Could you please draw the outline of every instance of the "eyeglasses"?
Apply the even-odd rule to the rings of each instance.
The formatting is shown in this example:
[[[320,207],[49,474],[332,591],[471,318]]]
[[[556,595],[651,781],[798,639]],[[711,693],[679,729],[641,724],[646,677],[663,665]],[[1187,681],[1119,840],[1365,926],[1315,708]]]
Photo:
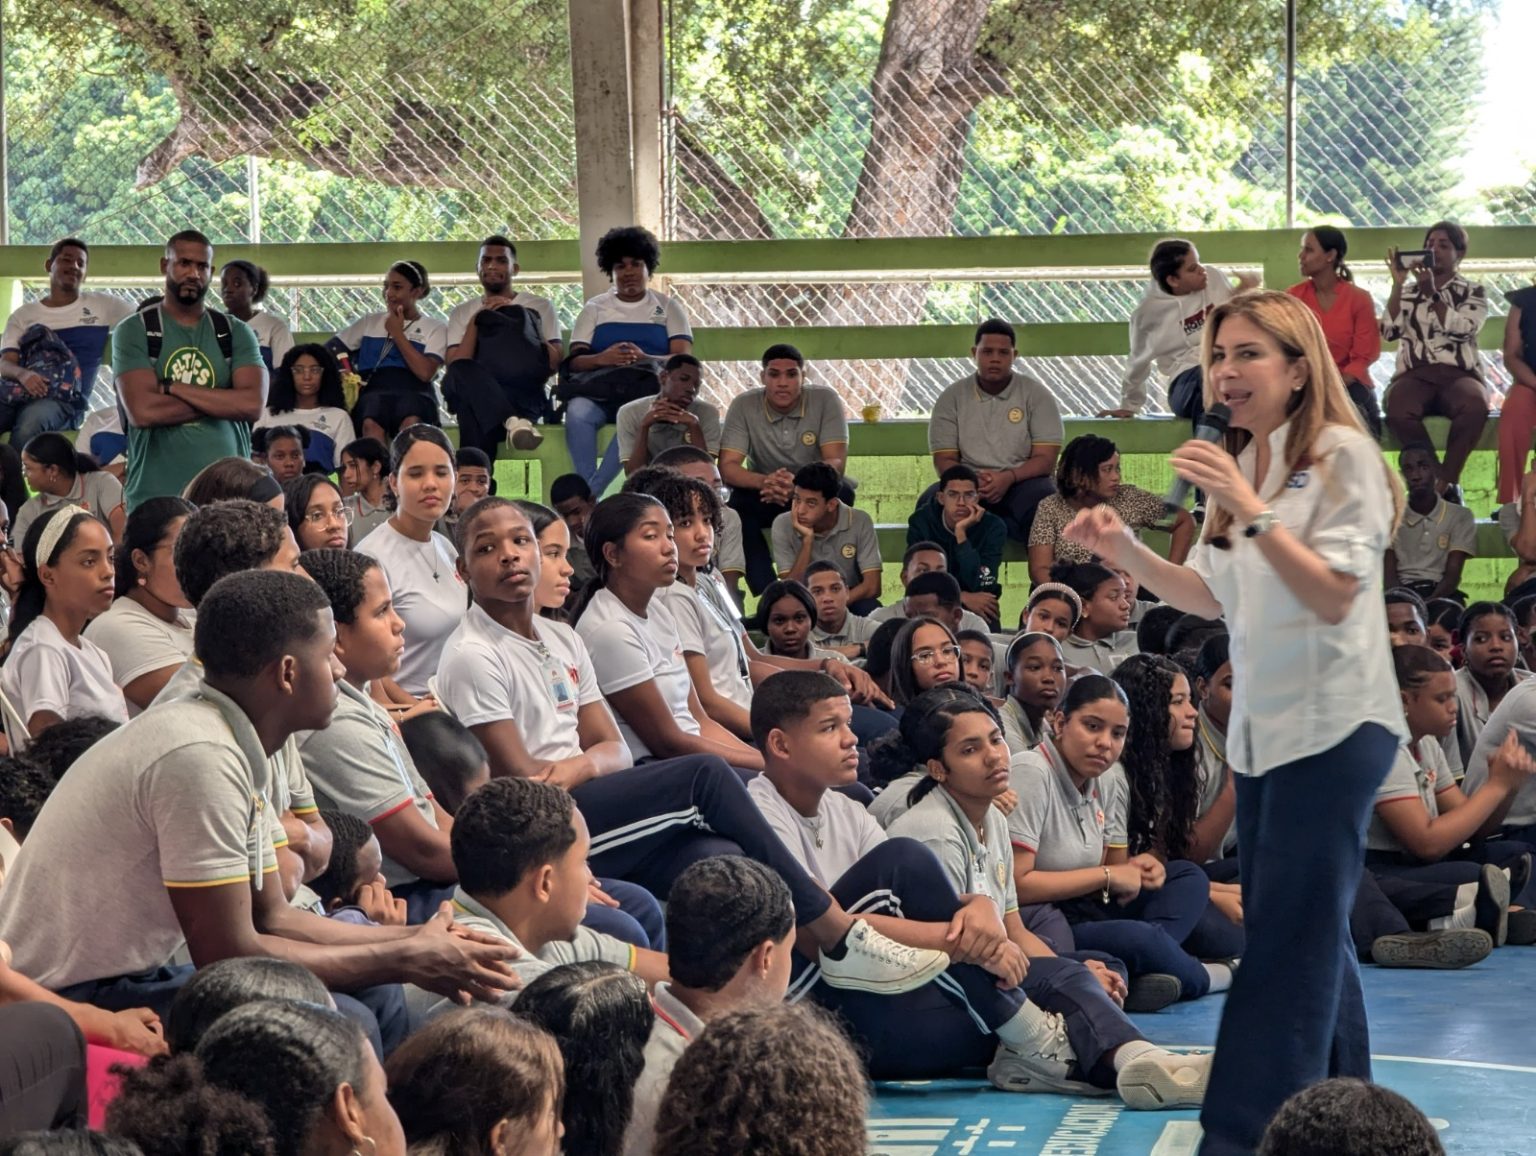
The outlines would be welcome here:
[[[309,525],[317,527],[329,521],[338,519],[348,525],[352,523],[354,515],[350,507],[338,505],[327,509],[318,509],[307,512],[303,517],[303,521]]]
[[[941,656],[952,661],[958,661],[961,654],[959,647],[954,645],[948,645],[936,649],[932,648],[926,648],[913,653],[911,659],[914,664],[925,667],[931,666]]]

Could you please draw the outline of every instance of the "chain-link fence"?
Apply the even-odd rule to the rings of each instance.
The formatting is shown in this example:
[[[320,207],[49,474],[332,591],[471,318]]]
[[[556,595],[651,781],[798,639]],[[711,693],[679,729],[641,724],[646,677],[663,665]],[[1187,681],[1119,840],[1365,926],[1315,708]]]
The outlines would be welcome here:
[[[1286,227],[1288,215],[1285,5],[1236,0],[1060,0],[807,0],[790,11],[773,0],[664,0],[666,47],[664,237],[668,240],[1083,233]],[[444,0],[434,5],[278,0],[80,0],[64,15],[50,0],[4,0],[10,240],[38,244],[75,232],[95,243],[151,243],[191,225],[222,243],[463,240],[502,230],[522,239],[576,236],[575,141],[567,5],[559,0]],[[1395,226],[1450,216],[1493,223],[1527,223],[1536,213],[1524,189],[1483,190],[1469,169],[1469,131],[1480,109],[1480,49],[1498,30],[1502,0],[1301,0],[1296,48],[1295,167],[1289,209],[1296,221]],[[766,286],[695,277],[672,282],[699,326],[967,325],[994,313],[1021,323],[1126,320],[1143,287],[1137,269],[999,272],[995,277],[848,283],[802,277]],[[919,414],[965,366],[961,348],[953,360],[828,362],[815,368],[853,407],[878,398],[892,414]],[[278,284],[266,305],[298,331],[332,331],[377,305],[372,287]],[[1117,398],[1120,358],[1038,358],[1032,365],[1070,412],[1092,412]],[[754,381],[753,366],[723,362],[711,371],[711,392],[725,399]],[[429,308],[440,313],[471,292],[467,270],[445,270]],[[544,285],[568,325],[581,304],[578,285]]]

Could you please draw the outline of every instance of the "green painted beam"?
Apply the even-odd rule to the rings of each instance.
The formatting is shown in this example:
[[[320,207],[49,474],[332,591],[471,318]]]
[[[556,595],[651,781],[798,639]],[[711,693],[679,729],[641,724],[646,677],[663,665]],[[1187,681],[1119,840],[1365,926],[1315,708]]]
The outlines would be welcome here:
[[[1141,266],[1153,244],[1165,234],[1130,233],[1057,236],[996,236],[935,238],[809,239],[753,241],[676,241],[665,244],[662,273],[701,275],[712,273],[824,273],[848,271],[959,270]],[[472,272],[476,254],[475,242],[372,242],[220,246],[220,259],[239,256],[257,260],[278,276],[361,276],[381,273],[391,261],[406,257],[422,261],[431,270]],[[1284,285],[1297,280],[1294,259],[1301,229],[1184,233],[1210,261],[1264,265],[1271,284]],[[1475,228],[1471,237],[1473,258],[1529,259],[1536,251],[1536,226]],[[160,254],[154,246],[100,246],[92,249],[92,271],[99,276],[149,275],[155,271]],[[519,260],[526,272],[578,274],[578,241],[519,241]],[[1348,230],[1357,267],[1383,259],[1388,246],[1416,247],[1423,238],[1420,227]],[[38,276],[48,249],[43,246],[0,246],[0,276]]]

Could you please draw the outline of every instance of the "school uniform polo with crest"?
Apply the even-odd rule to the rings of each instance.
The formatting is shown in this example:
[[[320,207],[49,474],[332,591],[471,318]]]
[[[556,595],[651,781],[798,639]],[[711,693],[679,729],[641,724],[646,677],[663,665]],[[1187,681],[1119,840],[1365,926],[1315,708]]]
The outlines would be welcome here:
[[[1065,436],[1059,408],[1048,387],[1030,375],[1014,371],[1007,385],[996,395],[981,389],[974,372],[946,387],[935,402],[929,425],[930,453],[957,453],[962,463],[976,470],[999,470],[1016,466],[1028,459],[1036,445],[1060,446]]]
[[[40,300],[24,303],[10,315],[0,336],[0,353],[19,353],[22,335],[31,325],[40,324],[51,330],[73,354],[80,370],[80,390],[83,398],[90,398],[112,327],[135,312],[133,301],[104,292],[81,292],[73,304],[49,307]]]
[[[1434,508],[1426,514],[1419,514],[1410,507],[1404,509],[1403,518],[1392,542],[1399,580],[1405,582],[1438,582],[1443,578],[1450,554],[1454,552],[1471,557],[1476,556],[1477,530],[1474,513],[1468,508],[1437,498]]]
[[[600,691],[607,697],[652,680],[679,729],[694,736],[700,733],[699,724],[689,708],[692,682],[684,660],[681,640],[672,613],[660,600],[652,599],[643,617],[630,610],[606,587],[592,597],[577,626],[577,633],[590,652]],[[618,718],[619,730],[637,761],[654,755],[624,718]]]
[[[1036,749],[1015,757],[1010,764],[1011,785],[1020,802],[1006,822],[1012,844],[1035,855],[1035,870],[1066,871],[1101,866],[1107,848],[1127,846],[1128,785],[1118,762],[1079,790],[1054,742],[1047,737]]]
[[[829,529],[813,534],[810,555],[810,563],[826,561],[836,566],[850,588],[857,586],[868,572],[881,572],[882,562],[875,526],[867,511],[839,502],[835,522]],[[799,553],[802,539],[793,522],[794,514],[791,510],[777,516],[772,525],[771,536],[774,565],[781,577],[789,573]]]
[[[977,829],[942,785],[933,789],[886,828],[891,838],[906,837],[924,843],[935,853],[958,894],[985,894],[994,901],[1000,917],[1018,909],[1008,822],[996,808],[988,805],[983,823],[983,837],[978,837]]]
[[[765,390],[760,387],[737,396],[727,410],[720,443],[721,450],[742,453],[751,469],[768,475],[782,468],[794,473],[802,466],[822,461],[822,447],[848,444],[848,428],[841,398],[828,387],[805,385],[798,403],[785,414],[768,405]]]
[[[1415,798],[1420,799],[1431,820],[1439,816],[1438,795],[1456,786],[1439,742],[1427,736],[1400,748],[1391,769],[1376,794],[1375,804]],[[1368,826],[1366,845],[1368,850],[1401,853],[1407,851],[1374,808]]]

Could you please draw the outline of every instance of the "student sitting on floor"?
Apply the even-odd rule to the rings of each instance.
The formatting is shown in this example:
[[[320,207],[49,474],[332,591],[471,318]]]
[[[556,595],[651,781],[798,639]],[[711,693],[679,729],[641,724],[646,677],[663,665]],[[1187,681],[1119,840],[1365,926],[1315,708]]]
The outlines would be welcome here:
[[[321,587],[330,603],[337,632],[336,658],[345,670],[331,724],[301,737],[299,750],[321,806],[354,815],[373,826],[383,852],[382,872],[388,887],[409,904],[411,923],[424,922],[451,893],[456,878],[448,846],[453,820],[437,806],[387,712],[367,693],[370,680],[392,676],[400,669],[405,624],[395,611],[389,582],[377,559],[353,551],[317,550],[300,555],[300,567]]]
[[[1133,976],[1127,1006],[1134,1010],[1156,1010],[1179,999],[1193,999],[1229,987],[1232,971],[1226,964],[1203,964],[1183,948],[1209,904],[1209,884],[1204,874],[1190,863],[1163,864],[1152,854],[1128,855],[1128,784],[1118,761],[1128,740],[1130,716],[1124,691],[1111,679],[1092,675],[1075,680],[1052,719],[1052,738],[1013,760],[1012,783],[1020,803],[1008,818],[1018,893],[1025,902],[1055,904],[1070,921],[1076,946],[1107,952],[1124,961]]]
[[[593,877],[587,862],[590,840],[584,820],[566,791],[554,785],[516,778],[495,779],[466,800],[455,821],[452,836],[454,870],[460,882],[452,897],[457,920],[463,925],[513,945],[507,962],[524,985],[557,966],[587,960],[604,960],[632,970],[650,984],[667,976],[666,956],[583,926]],[[510,1007],[519,992],[509,990],[500,1001]],[[446,1004],[426,1002],[434,1010],[446,1010]]]
[[[420,713],[399,723],[400,735],[438,804],[450,816],[455,815],[465,799],[490,779],[488,755],[481,743],[459,720],[441,709]]]
[[[971,630],[963,630],[954,635],[961,652],[962,672],[963,680],[985,696],[991,697],[995,685],[994,668],[996,657],[991,636],[982,632]]]
[[[1036,631],[1026,631],[1017,636],[1008,646],[1006,662],[1009,692],[1000,709],[1005,738],[1012,753],[1017,754],[1034,748],[1049,732],[1049,720],[1066,689],[1067,673],[1059,642],[1053,635]]]
[[[962,676],[960,649],[954,632],[939,619],[926,616],[908,618],[892,641],[890,682],[892,699],[898,707],[904,708],[924,692],[939,686],[960,681]]]
[[[1425,646],[1399,646],[1392,651],[1410,737],[1379,790],[1367,837],[1366,865],[1374,871],[1434,882],[1454,882],[1467,894],[1444,926],[1476,926],[1492,935],[1496,946],[1502,946],[1511,927],[1508,909],[1512,888],[1517,894],[1530,879],[1532,846],[1514,839],[1481,841],[1494,832],[1513,798],[1536,773],[1536,762],[1512,730],[1489,754],[1484,777],[1465,794],[1452,777],[1439,742],[1451,731],[1458,713],[1457,680],[1448,663]],[[1520,943],[1536,942],[1536,913],[1521,912],[1513,922],[1513,938]]]
[[[1420,443],[1404,446],[1398,459],[1407,493],[1407,504],[1385,560],[1385,582],[1388,587],[1403,586],[1426,598],[1456,595],[1466,561],[1477,554],[1477,525],[1472,511],[1459,503],[1450,503],[1439,494],[1439,459],[1432,444]]]
[[[192,653],[193,620],[190,605],[177,582],[174,569],[174,542],[194,507],[178,497],[157,497],[142,502],[127,521],[115,558],[115,598],[109,611],[92,619],[83,637],[101,648],[111,661],[114,681],[122,688],[130,717],[145,709]]]
[[[564,1090],[563,1061],[556,1042],[547,1031],[498,1008],[473,1007],[451,1011],[422,1028],[390,1056],[386,1066],[390,1095],[411,1153],[464,1156],[560,1156],[564,1131],[560,1112]]]
[[[1518,668],[1518,645],[1514,616],[1506,606],[1493,602],[1477,602],[1469,606],[1462,616],[1458,632],[1465,664],[1456,674],[1458,711],[1454,741],[1456,756],[1451,765],[1452,772],[1459,780],[1481,732],[1492,713],[1511,689],[1531,676],[1531,672]]]
[[[346,812],[326,810],[321,815],[332,835],[332,853],[325,871],[310,882],[309,889],[317,901],[307,905],[310,911],[355,922],[404,927],[410,920],[407,900],[394,898],[383,873],[383,853],[372,827],[363,820]]]
[[[678,1063],[657,1114],[655,1152],[707,1156],[731,1156],[739,1151],[757,1156],[863,1156],[869,1149],[869,1095],[858,1055],[835,1023],[805,1007],[779,1005],[751,1007],[726,1013],[708,1024]],[[785,1121],[800,1121],[800,1127],[785,1127]]]
[[[1334,1078],[1307,1087],[1284,1101],[1266,1129],[1256,1156],[1445,1156],[1435,1125],[1406,1098],[1386,1088],[1355,1079]]]
[[[937,586],[926,580],[914,591],[911,585],[920,578],[936,572],[948,575],[948,559],[943,547],[934,542],[919,542],[909,546],[905,552],[899,578],[904,596],[871,612],[867,617],[877,625],[892,618],[908,617],[921,613],[933,613],[935,608],[929,599],[937,590],[948,598],[948,587],[941,583]],[[953,600],[958,619],[954,629],[976,629],[985,632],[991,629],[987,620],[963,606],[959,582],[951,577],[955,584]],[[917,600],[909,604],[909,597]]]
[[[1437,599],[1431,608],[1426,625],[1427,644],[1455,667],[1460,670],[1462,659],[1459,634],[1460,621],[1464,608],[1461,604],[1449,599]],[[1518,601],[1511,609],[1515,611],[1517,626],[1523,620],[1529,625],[1532,610],[1536,608],[1536,600],[1531,600],[1522,616]],[[1536,669],[1536,655],[1532,654],[1527,643],[1522,643],[1521,651],[1526,669]]]
[[[599,689],[591,657],[575,630],[535,615],[543,558],[528,515],[512,501],[488,497],[467,512],[460,526],[463,573],[474,600],[462,629],[447,650],[438,678],[444,703],[486,747],[493,775],[538,778],[569,790],[593,831],[592,863],[601,874],[633,880],[665,896],[680,870],[710,854],[745,853],[772,865],[792,884],[801,922],[817,946],[838,954],[829,965],[836,977],[848,972],[849,982],[900,985],[933,965],[933,959],[912,957],[892,943],[889,957],[880,954],[889,942],[860,926],[798,869],[757,813],[738,775],[720,758],[697,755],[636,765]],[[838,946],[853,933],[863,948],[857,955]]]
[[[1428,644],[1426,626],[1428,615],[1426,606],[1422,598],[1412,590],[1399,587],[1387,589],[1383,596],[1386,610],[1389,635],[1392,646]]]
[[[1052,572],[1052,580],[1063,583],[1074,590],[1082,603],[1083,611],[1071,635],[1062,642],[1063,655],[1069,664],[1089,668],[1107,676],[1125,658],[1136,651],[1135,635],[1128,635],[1129,605],[1126,600],[1124,583],[1116,574],[1099,563],[1060,563]]]
[[[1127,807],[1128,854],[1151,853],[1173,871],[1178,864],[1199,865],[1194,839],[1201,789],[1201,749],[1197,741],[1198,710],[1191,694],[1189,679],[1176,663],[1162,656],[1135,655],[1122,662],[1111,677],[1127,695],[1132,741],[1127,741],[1120,759],[1128,786]],[[1186,944],[1199,958],[1232,959],[1241,956],[1243,947],[1241,894],[1238,884],[1210,882],[1211,902]]]
[[[60,994],[110,1008],[147,1005],[163,1011],[192,968],[166,964],[184,941],[197,965],[235,955],[273,955],[302,963],[333,987],[372,991],[388,1003],[389,985],[407,978],[443,991],[499,994],[504,973],[494,948],[453,934],[446,913],[414,930],[346,927],[288,907],[274,878],[276,819],[270,799],[269,757],[292,732],[326,726],[334,706],[336,667],[329,603],[315,583],[295,575],[258,571],[223,578],[201,601],[196,645],[202,676],[196,695],[153,707],[94,746],[67,774],[37,822],[0,896],[0,936],[17,945],[17,966]],[[61,862],[72,866],[67,881],[58,874]],[[62,885],[70,891],[67,903],[56,899]]]
[[[1004,820],[994,805],[997,765],[1006,773],[1008,754],[996,716],[978,695],[942,690],[923,694],[908,707],[900,731],[873,748],[889,773],[927,764],[929,776],[909,791],[920,798],[886,833],[866,810],[836,790],[852,781],[858,752],[848,722],[851,706],[839,688],[820,675],[796,673],[766,684],[753,706],[754,729],[768,765],[748,790],[784,844],[821,884],[868,914],[888,935],[913,946],[944,945],[955,962],[940,980],[906,996],[876,1000],[824,991],[802,970],[790,988],[796,999],[808,993],[849,1022],[869,1054],[872,1076],[915,1079],[988,1063],[993,1085],[1011,1091],[1098,1091],[1117,1086],[1130,1107],[1154,1109],[1193,1105],[1201,1099],[1208,1059],[1177,1057],[1148,1045],[1114,1003],[1123,992],[1119,978],[1101,963],[1062,959],[1027,928],[1011,895],[1012,865]]]
[[[811,642],[822,649],[833,650],[852,660],[862,660],[867,655],[867,642],[880,624],[864,616],[855,614],[848,608],[848,587],[840,569],[831,563],[817,562],[807,568],[805,583],[816,607],[816,619],[811,632]]]
[[[124,723],[128,716],[124,695],[113,679],[111,662],[106,652],[81,635],[88,621],[106,612],[112,603],[114,575],[111,538],[105,525],[81,507],[65,506],[45,513],[33,523],[23,544],[23,579],[15,599],[0,677],[0,688],[26,730],[20,735],[7,730],[14,751],[21,751],[28,740],[65,719],[84,714],[100,714]]]
[[[1062,583],[1046,582],[1035,585],[1020,621],[1020,631],[1047,633],[1055,637],[1058,643],[1065,642],[1075,628],[1082,615],[1082,600],[1072,588]]]
[[[766,655],[814,664],[830,671],[839,665],[848,663],[849,659],[838,651],[825,649],[811,641],[817,616],[815,604],[808,590],[800,583],[792,580],[780,579],[769,583],[764,589],[758,603],[758,612],[751,625],[767,639]]]

